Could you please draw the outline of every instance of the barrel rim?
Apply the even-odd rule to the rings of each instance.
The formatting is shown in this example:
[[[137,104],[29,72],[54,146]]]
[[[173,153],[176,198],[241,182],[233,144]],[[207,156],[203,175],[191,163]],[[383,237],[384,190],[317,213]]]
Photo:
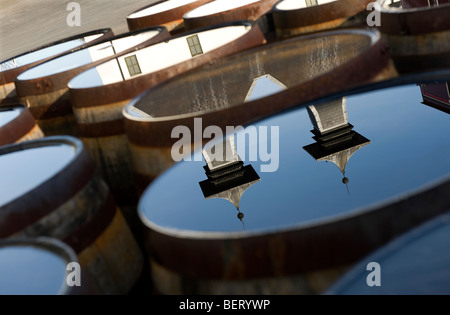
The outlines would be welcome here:
[[[80,38],[98,34],[103,34],[98,38],[68,50],[62,52],[55,55],[49,56],[39,60],[17,67],[0,72],[1,84],[5,84],[13,82],[18,75],[28,69],[41,63],[62,55],[68,53],[84,48],[88,45],[95,42],[100,39],[106,37],[113,35],[113,32],[111,28],[102,28],[98,29],[89,31],[79,34],[60,39],[50,43],[45,44],[1,61],[0,60],[0,64],[8,61],[12,59],[21,57],[27,54],[35,52],[46,48],[73,40],[80,39]]]
[[[94,43],[86,45],[75,50],[65,52],[28,69],[17,75],[14,81],[18,97],[24,97],[44,94],[61,89],[68,89],[68,82],[75,76],[85,70],[111,60],[115,58],[119,55],[129,53],[165,39],[170,36],[166,28],[161,26],[153,26],[146,28],[135,30],[104,38],[99,39]],[[114,54],[80,66],[72,67],[68,69],[54,73],[41,75],[37,77],[24,79],[20,79],[20,76],[33,69],[44,65],[49,62],[65,57],[83,50],[89,49],[108,42],[125,38],[152,31],[157,32],[157,34],[150,38],[126,49],[118,54]]]
[[[64,242],[58,239],[50,237],[44,236],[39,236],[37,237],[26,237],[14,238],[0,239],[0,248],[10,246],[30,246],[42,248],[47,251],[49,251],[63,258],[67,263],[74,262],[79,263],[78,257],[74,250],[68,245]],[[67,285],[66,278],[66,272],[64,272],[64,279],[62,284],[57,295],[65,295],[73,291],[71,287]]]
[[[261,50],[266,50],[279,45],[285,45],[299,41],[315,40],[318,38],[346,35],[356,35],[365,37],[370,39],[370,43],[360,54],[373,48],[376,44],[382,40],[381,35],[379,32],[373,29],[366,29],[348,28],[350,29],[332,30],[327,30],[322,32],[286,39],[282,41],[278,41],[249,49],[229,57],[228,59],[234,60],[243,55],[249,55]],[[125,119],[134,122],[165,122],[201,116],[221,111],[219,110],[206,110],[182,114],[166,116],[152,117],[139,117],[129,114],[127,109],[139,102],[143,97],[152,93],[152,91],[156,90],[170,83],[178,78],[173,78],[157,84],[149,88],[126,104],[122,110],[122,114]],[[349,64],[360,56],[357,56],[346,62],[339,66]],[[265,98],[262,98],[247,102],[244,104],[256,103]],[[185,73],[182,75],[189,75],[189,73]],[[329,71],[333,71],[337,68],[335,68]],[[237,104],[235,107],[243,104]],[[225,59],[221,59],[222,62]]]

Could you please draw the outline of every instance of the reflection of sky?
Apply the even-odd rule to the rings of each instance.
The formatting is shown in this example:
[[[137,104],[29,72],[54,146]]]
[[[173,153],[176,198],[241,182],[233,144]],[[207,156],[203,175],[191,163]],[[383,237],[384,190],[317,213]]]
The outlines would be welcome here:
[[[85,70],[81,73],[70,80],[68,84],[69,88],[87,88],[95,86],[101,86],[103,83],[99,74],[96,67]],[[116,62],[115,60],[112,61]]]
[[[91,63],[92,59],[88,49],[86,48],[48,61],[32,68],[24,72],[18,76],[18,80],[28,80],[51,75],[69,70]]]
[[[421,97],[419,86],[412,85],[347,97],[347,106],[349,121],[357,132],[372,141],[357,152],[350,159],[346,169],[350,194],[342,183],[342,174],[336,165],[328,162],[316,162],[302,147],[314,142],[311,131],[312,126],[305,109],[301,109],[265,120],[256,126],[279,126],[280,135],[279,144],[279,170],[272,173],[260,173],[261,161],[250,162],[262,179],[245,192],[241,200],[240,210],[245,214],[246,231],[292,226],[350,213],[357,209],[367,207],[413,190],[448,174],[450,170],[450,141],[448,137],[450,116],[420,103]],[[152,222],[162,226],[189,230],[212,231],[233,231],[242,229],[236,215],[237,211],[229,201],[218,199],[205,200],[197,182],[207,179],[203,169],[204,162],[180,162],[153,183],[142,198],[140,208]],[[237,142],[238,154],[243,155]]]
[[[257,78],[254,82],[253,90],[251,94],[245,101],[252,101],[256,99],[271,95],[279,92],[285,88],[284,86],[282,87],[278,85],[267,77],[263,76],[264,77]]]
[[[4,126],[5,125],[17,117],[18,117],[21,112],[21,109],[23,108],[10,108],[12,109],[4,110],[0,109],[0,127]]]
[[[75,150],[71,145],[53,145],[17,151],[13,153],[5,154],[0,154],[0,207],[31,190],[60,171],[63,167],[67,165],[74,156]]]
[[[69,50],[79,46],[86,42],[82,39],[73,40],[54,45],[32,52],[26,54],[17,58],[15,58],[15,62],[17,66],[21,66],[37,61],[44,59]],[[8,65],[4,67],[0,67],[0,71],[6,70],[11,67],[7,61]]]
[[[450,235],[450,224],[442,216],[438,219],[428,222],[417,229],[406,234],[378,251],[363,259],[360,264],[356,265],[351,272],[336,284],[331,290],[331,294],[404,294],[439,294],[450,294],[450,254],[448,242]],[[366,279],[370,271],[366,271],[367,264],[374,261],[379,262],[381,270],[381,286],[368,287]]]
[[[66,262],[60,257],[53,253],[31,246],[12,246],[10,247],[0,247],[0,295],[54,295],[59,293],[64,283],[66,274]]]

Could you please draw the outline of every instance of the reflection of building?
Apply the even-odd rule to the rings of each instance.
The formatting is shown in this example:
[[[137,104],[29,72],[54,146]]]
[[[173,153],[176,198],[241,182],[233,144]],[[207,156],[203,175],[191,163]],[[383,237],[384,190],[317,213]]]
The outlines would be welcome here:
[[[450,82],[443,82],[445,83],[427,84],[421,84],[420,87],[423,99],[423,104],[436,108],[450,114],[450,90],[449,86]]]
[[[261,179],[251,165],[244,166],[237,153],[234,143],[234,134],[223,141],[222,146],[219,144],[213,146],[205,147],[202,152],[207,164],[204,168],[208,179],[199,183],[205,198],[205,199],[216,198],[223,198],[233,203],[238,211],[238,218],[242,221],[244,215],[239,209],[240,200],[244,192],[252,185]]]
[[[317,142],[303,147],[310,155],[318,161],[329,161],[337,165],[343,175],[343,183],[347,184],[349,180],[345,175],[345,169],[348,161],[353,154],[371,141],[351,129],[354,127],[348,123],[348,119],[346,105],[346,98],[344,98],[318,104],[308,106],[307,110],[314,128],[311,132],[314,134],[313,138]]]
[[[446,3],[450,3],[450,0],[402,0],[402,7],[406,9],[408,8],[425,7],[436,6],[441,5]]]

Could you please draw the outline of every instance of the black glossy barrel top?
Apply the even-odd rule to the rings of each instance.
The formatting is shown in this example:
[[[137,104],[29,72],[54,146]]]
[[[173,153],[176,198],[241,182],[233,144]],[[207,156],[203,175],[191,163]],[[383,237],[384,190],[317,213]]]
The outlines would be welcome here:
[[[66,283],[66,267],[69,262],[69,255],[65,254],[62,249],[55,246],[56,245],[43,244],[33,241],[28,242],[0,242],[0,295],[54,295],[62,293]]]
[[[278,115],[247,128],[255,128],[259,141],[267,130],[268,136],[267,149],[256,151],[256,160],[249,156],[248,146],[257,148],[258,144],[247,142],[240,146],[238,132],[236,138],[237,153],[246,165],[251,165],[261,179],[247,188],[240,199],[239,210],[228,200],[216,198],[206,200],[199,183],[207,179],[204,167],[206,163],[200,152],[194,153],[190,161],[181,161],[159,177],[145,191],[139,203],[139,213],[143,222],[151,228],[167,233],[196,235],[209,235],[238,232],[236,235],[273,231],[325,222],[364,212],[444,180],[448,180],[450,172],[450,140],[448,136],[450,129],[450,115],[423,104],[420,87],[415,84],[410,84],[346,96],[342,104],[342,98],[337,100],[338,107],[345,103],[349,123],[352,127],[353,140],[341,143],[333,154],[326,155],[317,148],[317,141],[313,139],[313,125],[305,108]],[[262,171],[268,166],[276,170],[272,172]],[[245,216],[241,219],[237,217],[240,211]],[[270,154],[279,150],[279,160],[276,153]],[[275,135],[274,140],[270,140],[271,135]],[[275,136],[278,128],[279,138]]]
[[[450,236],[450,212],[425,223],[419,227],[400,237],[364,259],[353,267],[348,273],[339,280],[326,292],[327,294],[348,295],[360,294],[365,295],[391,295],[395,294],[422,295],[426,294],[439,295],[450,295],[450,254],[448,243]],[[366,280],[370,272],[375,269],[366,270],[367,265],[372,262],[379,263],[379,285],[368,286]]]
[[[20,197],[29,191],[37,187],[54,176],[70,163],[76,156],[76,147],[64,142],[58,142],[46,141],[47,137],[41,140],[35,140],[33,145],[26,145],[18,144],[0,148],[0,184],[1,188],[0,199],[0,208],[6,204]]]

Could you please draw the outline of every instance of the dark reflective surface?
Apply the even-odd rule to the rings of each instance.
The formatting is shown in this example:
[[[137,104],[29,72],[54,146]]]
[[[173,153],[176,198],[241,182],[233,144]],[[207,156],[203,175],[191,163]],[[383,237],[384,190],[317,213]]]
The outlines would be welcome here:
[[[262,180],[245,192],[240,201],[240,208],[245,214],[246,231],[263,231],[318,222],[335,217],[352,214],[361,209],[373,206],[413,191],[448,176],[450,171],[450,140],[448,136],[450,129],[450,115],[421,104],[421,89],[414,84],[384,89],[346,97],[346,108],[349,122],[353,127],[349,130],[361,135],[353,142],[339,142],[341,152],[356,147],[351,154],[345,154],[345,181],[340,166],[315,157],[303,148],[315,142],[312,131],[314,127],[306,108],[300,109],[265,120],[254,126],[258,134],[258,140],[268,131],[267,149],[258,151],[258,142],[242,144],[236,141],[237,153],[244,163],[250,163]],[[153,182],[141,198],[139,209],[142,220],[154,226],[194,231],[241,231],[243,226],[236,219],[236,209],[229,201],[218,199],[206,200],[197,183],[205,180],[204,161],[199,161],[197,152],[193,156],[196,161],[181,161]],[[260,154],[271,149],[275,152],[279,148],[279,168],[273,172],[267,172],[263,169],[273,162],[272,166],[277,166],[276,154],[271,154],[271,160]],[[271,140],[270,134],[275,131],[279,127],[279,139]],[[249,149],[258,156],[256,161],[251,158]],[[342,111],[342,98],[336,102]]]
[[[353,268],[329,290],[328,294],[353,295],[357,294],[368,295],[387,294],[391,295],[396,294],[421,295],[427,294],[440,295],[450,295],[450,254],[448,241],[450,237],[450,215],[446,214],[426,223],[392,242],[363,260]],[[377,262],[380,266],[381,286],[368,286],[366,279],[373,268],[366,272],[366,266],[371,262]]]
[[[9,246],[0,246],[0,295],[55,295],[59,293],[65,283],[67,262],[62,257],[55,253],[42,247],[27,245],[11,245]]]
[[[5,125],[14,119],[19,116],[23,109],[22,107],[8,107],[6,108],[0,108],[0,127],[4,126]]]
[[[35,148],[31,148],[10,153],[4,153],[0,150],[0,207],[5,204],[19,197],[49,179],[67,165],[75,155],[75,148],[67,144],[53,144]]]
[[[83,66],[95,61],[108,57],[132,47],[158,34],[156,31],[149,31],[106,42],[102,43],[56,58],[34,67],[24,72],[18,76],[18,80],[28,80],[63,72]]]

